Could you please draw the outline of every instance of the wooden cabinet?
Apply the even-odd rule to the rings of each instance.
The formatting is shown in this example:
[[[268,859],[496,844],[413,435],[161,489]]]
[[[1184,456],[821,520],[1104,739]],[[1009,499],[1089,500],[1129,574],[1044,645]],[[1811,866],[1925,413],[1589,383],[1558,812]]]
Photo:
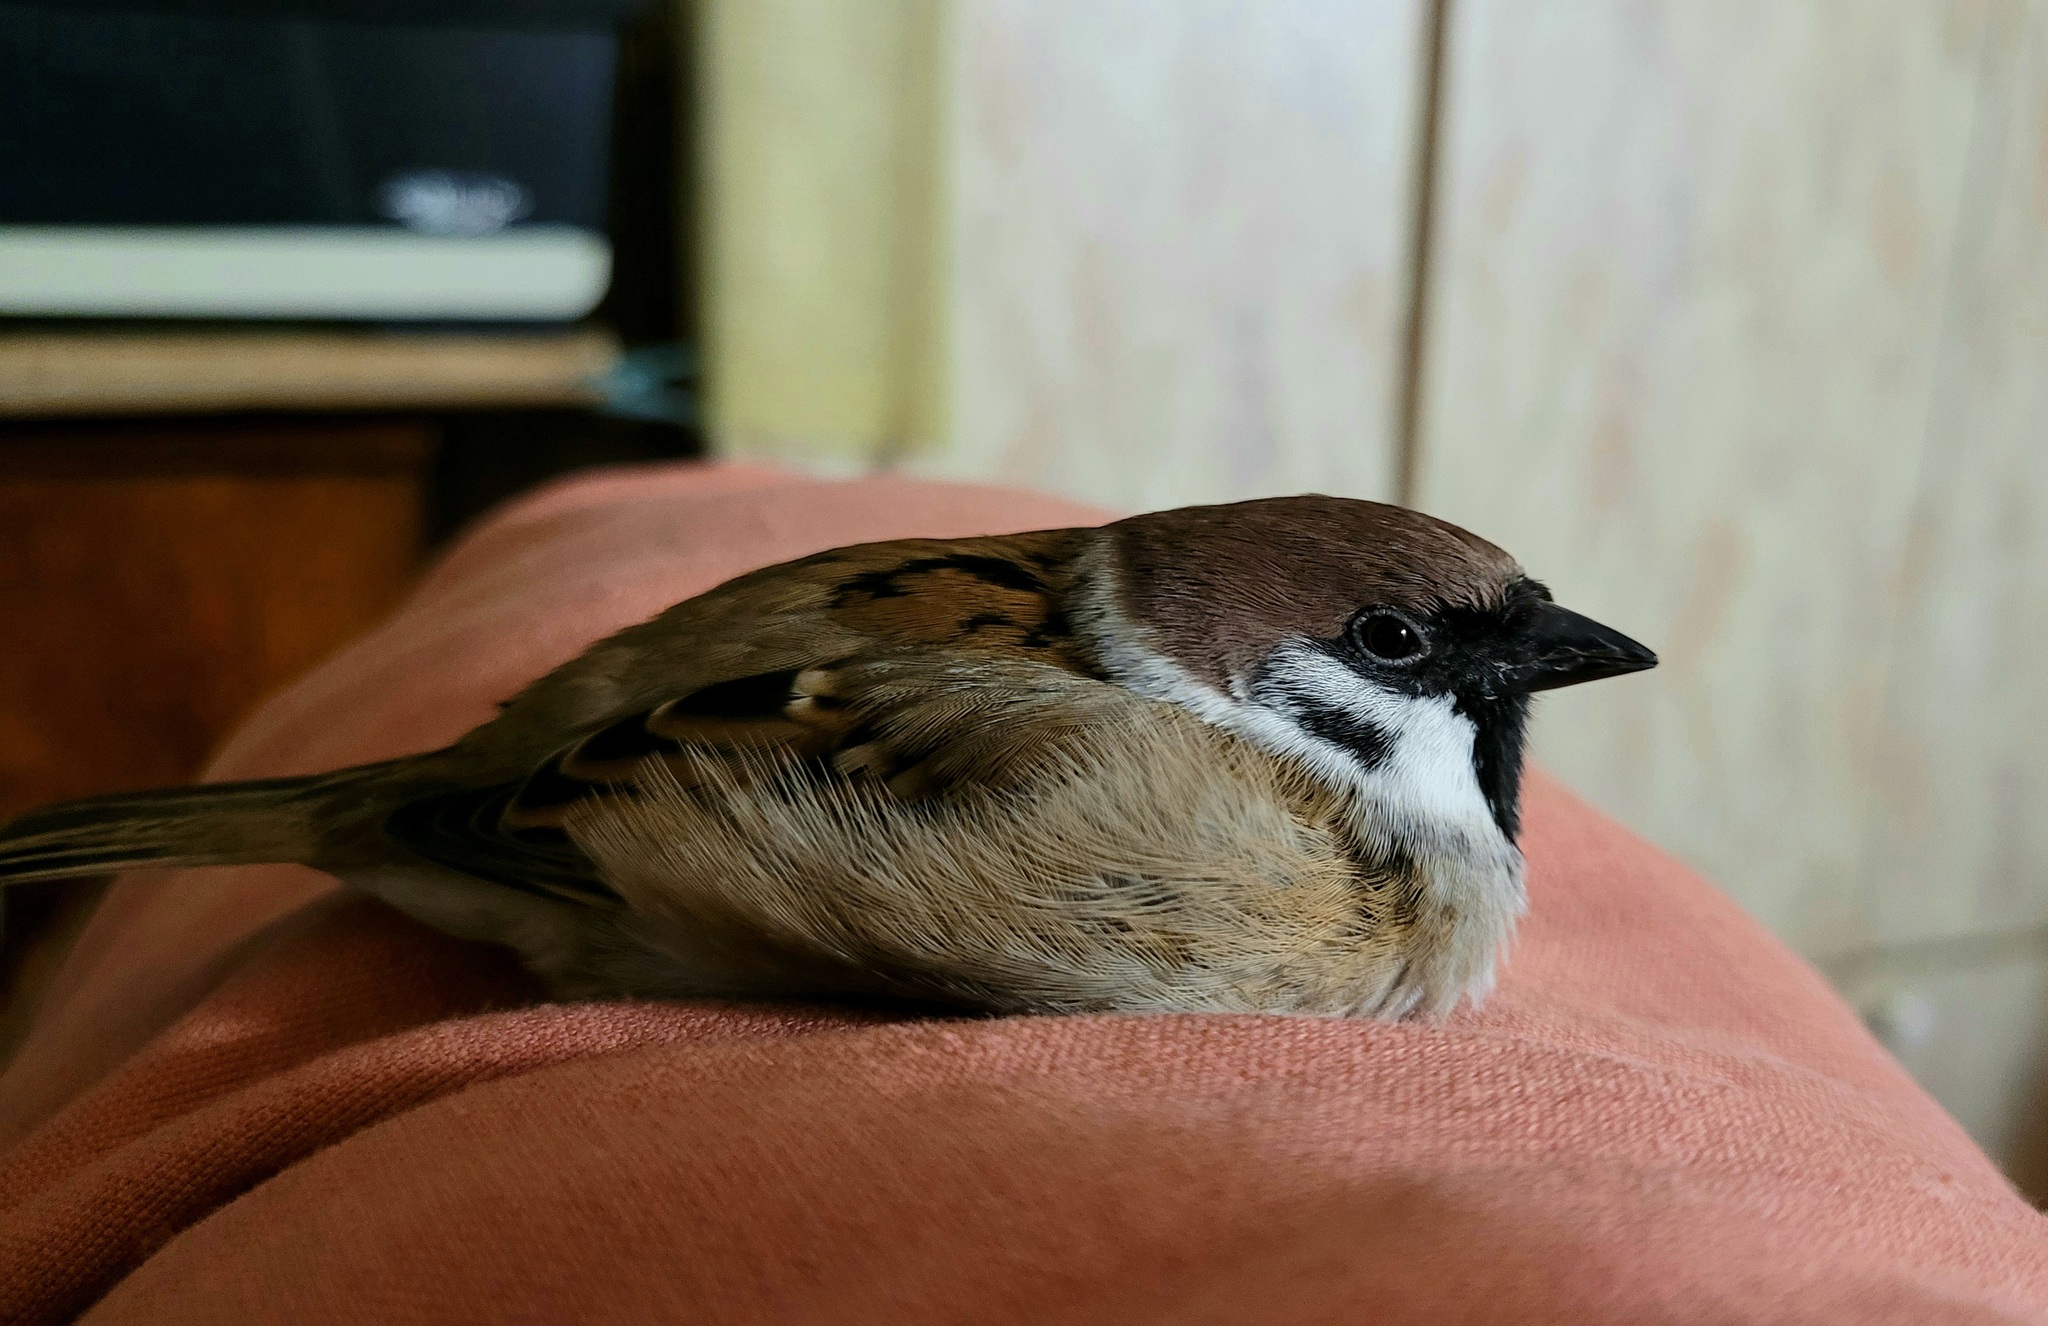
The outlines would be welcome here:
[[[377,621],[406,590],[428,545],[489,504],[550,475],[585,464],[675,454],[686,440],[672,427],[656,436],[589,412],[619,354],[615,339],[598,329],[494,335],[246,329],[174,331],[14,331],[0,334],[0,819],[54,799],[189,781],[252,706]],[[10,889],[0,939],[0,1058],[93,889],[72,882]]]
[[[61,797],[177,782],[190,778],[239,717],[257,700],[364,629],[394,603],[412,577],[421,546],[427,468],[434,438],[430,424],[410,421],[314,422],[288,420],[17,426],[0,429],[0,628],[14,639],[0,650],[0,817]]]

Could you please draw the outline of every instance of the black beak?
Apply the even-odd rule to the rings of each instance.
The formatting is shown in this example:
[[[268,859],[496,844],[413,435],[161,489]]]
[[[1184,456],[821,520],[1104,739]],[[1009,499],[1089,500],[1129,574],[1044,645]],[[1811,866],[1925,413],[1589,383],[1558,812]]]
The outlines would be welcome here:
[[[1558,688],[1648,669],[1657,665],[1657,655],[1643,645],[1584,616],[1550,603],[1539,604],[1509,645],[1501,679],[1510,689],[1529,692]]]

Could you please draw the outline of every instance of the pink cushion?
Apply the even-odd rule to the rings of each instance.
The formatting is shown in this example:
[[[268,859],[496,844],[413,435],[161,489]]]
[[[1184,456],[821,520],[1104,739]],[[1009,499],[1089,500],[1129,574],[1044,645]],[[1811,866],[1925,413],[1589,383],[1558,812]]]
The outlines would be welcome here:
[[[632,1003],[548,1005],[503,954],[445,941],[296,867],[137,874],[119,883],[72,955],[0,1094],[0,1319],[126,1322],[1172,1321],[2048,1321],[2048,1226],[1878,1047],[1823,982],[1716,891],[1537,775],[1527,794],[1531,911],[1492,1002],[1438,1026],[1246,1017],[914,1018],[871,1010]],[[959,535],[1089,521],[1091,513],[1043,497],[888,479],[831,485],[755,470],[675,467],[580,479],[519,503],[461,542],[391,621],[260,710],[214,766],[216,777],[307,771],[436,746],[491,714],[493,703],[596,637],[742,570],[841,543],[910,534]]]

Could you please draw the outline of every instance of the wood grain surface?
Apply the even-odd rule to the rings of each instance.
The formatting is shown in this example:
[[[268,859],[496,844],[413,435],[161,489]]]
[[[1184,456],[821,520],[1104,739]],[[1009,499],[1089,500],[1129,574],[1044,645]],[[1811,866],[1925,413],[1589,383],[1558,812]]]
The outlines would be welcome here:
[[[16,638],[0,655],[0,816],[50,799],[182,780],[193,775],[212,747],[251,704],[374,621],[407,585],[418,553],[423,469],[431,437],[423,425],[369,422],[359,424],[251,423],[201,428],[18,428],[0,432],[0,618]]]

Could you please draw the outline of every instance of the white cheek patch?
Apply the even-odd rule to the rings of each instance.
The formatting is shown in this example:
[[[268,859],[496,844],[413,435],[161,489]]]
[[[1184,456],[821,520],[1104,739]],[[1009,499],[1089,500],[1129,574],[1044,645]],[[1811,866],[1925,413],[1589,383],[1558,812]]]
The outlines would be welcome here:
[[[1450,828],[1497,838],[1498,833],[1472,764],[1476,725],[1458,712],[1449,696],[1412,696],[1375,684],[1317,647],[1304,643],[1279,650],[1242,701],[1296,728],[1300,743],[1319,748],[1317,765],[1327,770],[1341,760],[1345,781],[1368,793],[1404,839]],[[1376,734],[1383,747],[1374,759],[1315,734],[1316,719],[1300,715],[1302,704],[1311,704]]]
[[[1103,658],[1118,679],[1137,693],[1176,704],[1272,753],[1301,761],[1329,784],[1356,790],[1362,817],[1358,827],[1381,846],[1398,846],[1421,857],[1520,861],[1495,822],[1478,783],[1472,759],[1476,727],[1445,697],[1412,697],[1373,684],[1306,640],[1277,651],[1255,682],[1234,681],[1229,695],[1194,680],[1174,663],[1122,636],[1103,631],[1097,636]],[[1368,764],[1351,748],[1317,735],[1297,713],[1304,700],[1376,729],[1386,740],[1386,751]]]

